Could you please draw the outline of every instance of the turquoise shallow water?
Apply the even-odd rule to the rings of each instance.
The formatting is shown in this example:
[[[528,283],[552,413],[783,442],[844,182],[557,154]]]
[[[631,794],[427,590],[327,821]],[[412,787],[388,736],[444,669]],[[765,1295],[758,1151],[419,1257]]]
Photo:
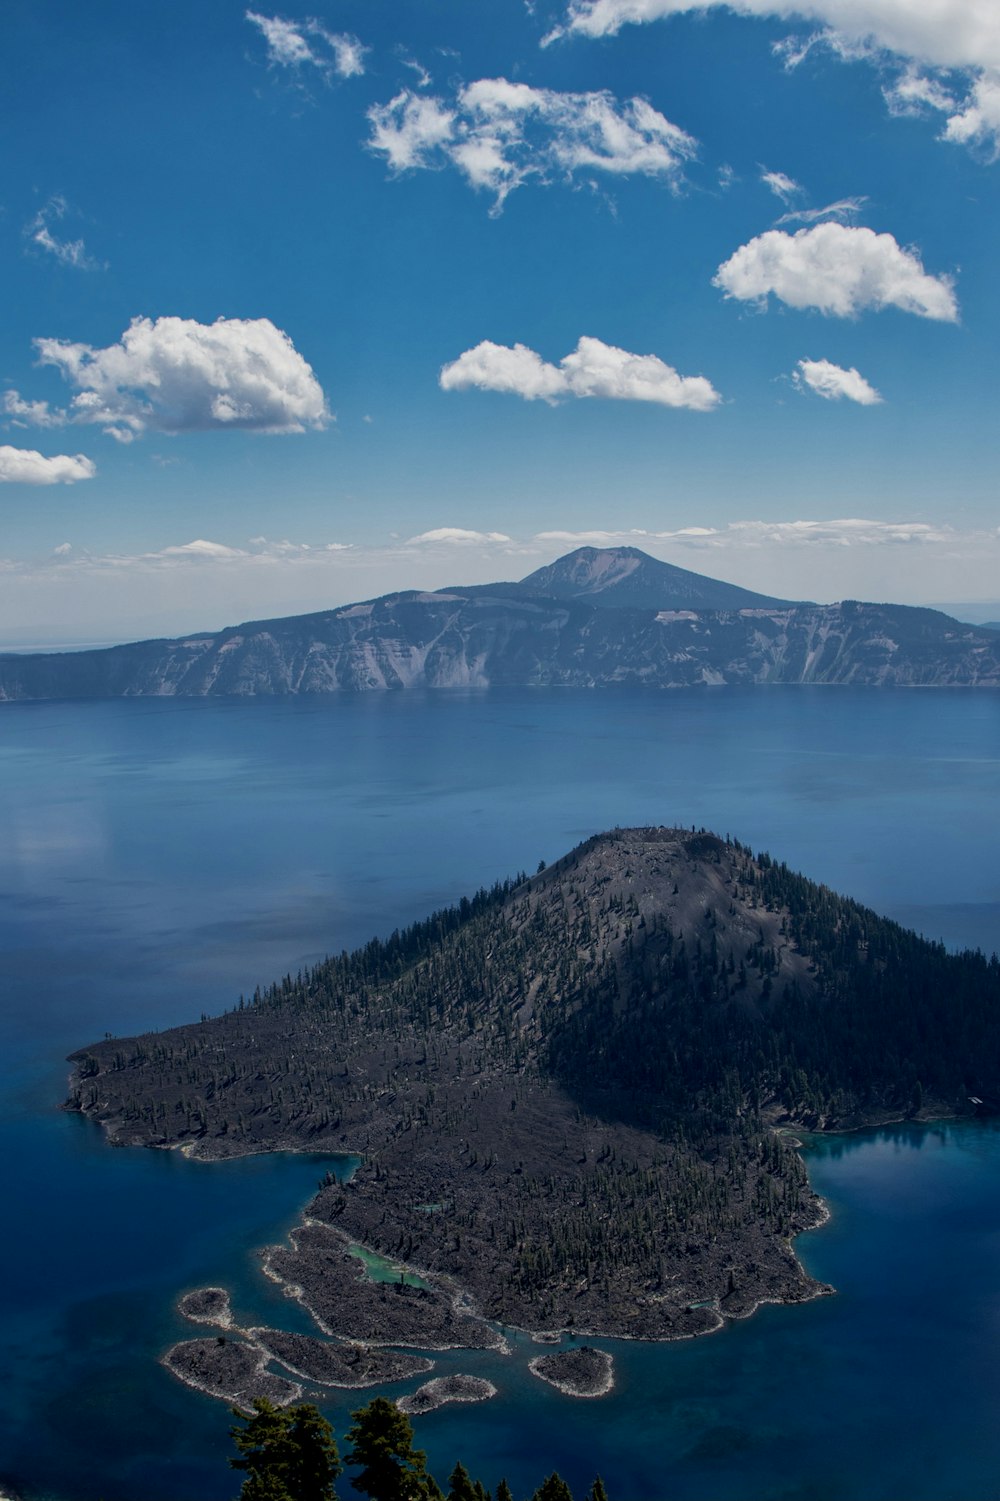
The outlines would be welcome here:
[[[111,1151],[90,1125],[59,1113],[67,1051],[96,1036],[193,1019],[273,976],[414,917],[495,877],[552,858],[599,827],[637,822],[701,823],[738,836],[946,941],[1000,948],[1000,695],[779,689],[668,694],[458,694],[316,701],[14,705],[0,709],[0,1141],[9,1229],[0,1246],[0,1318],[8,1359],[0,1426],[0,1479],[34,1501],[223,1501],[238,1489],[225,1467],[227,1409],[180,1386],[157,1366],[154,1355],[185,1329],[171,1310],[180,1290],[211,1281],[231,1287],[241,1317],[304,1322],[301,1312],[260,1275],[255,1250],[284,1233],[329,1162],[283,1155],[206,1168],[171,1154]],[[599,1403],[571,1402],[527,1375],[524,1340],[510,1358],[446,1356],[440,1366],[489,1375],[502,1391],[494,1402],[424,1416],[418,1432],[442,1476],[458,1454],[490,1483],[506,1472],[518,1493],[555,1465],[581,1489],[599,1467],[620,1501],[899,1501],[985,1501],[1000,1494],[1000,1291],[1000,1132],[975,1124],[825,1141],[810,1147],[810,1174],[833,1208],[831,1223],[798,1243],[811,1271],[837,1285],[838,1295],[798,1309],[768,1309],[712,1338],[676,1346],[619,1346],[616,1392]],[[339,1424],[357,1397],[330,1407]]]

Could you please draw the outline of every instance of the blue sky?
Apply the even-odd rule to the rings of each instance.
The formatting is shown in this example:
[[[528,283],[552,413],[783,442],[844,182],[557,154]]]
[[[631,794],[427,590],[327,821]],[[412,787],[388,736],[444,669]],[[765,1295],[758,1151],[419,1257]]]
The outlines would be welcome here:
[[[2,57],[6,165],[0,189],[0,273],[6,293],[0,349],[0,641],[127,638],[316,608],[403,587],[520,576],[581,542],[629,541],[680,565],[789,597],[972,601],[998,598],[997,450],[1000,7],[983,0],[747,0],[692,11],[685,0],[344,0],[299,10],[207,0],[135,3],[6,0]]]

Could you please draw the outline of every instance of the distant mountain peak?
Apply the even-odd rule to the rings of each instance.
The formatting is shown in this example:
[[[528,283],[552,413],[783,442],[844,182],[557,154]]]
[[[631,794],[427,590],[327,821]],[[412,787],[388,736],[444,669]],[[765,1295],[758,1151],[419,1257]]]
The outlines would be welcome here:
[[[578,599],[599,607],[668,610],[730,610],[789,607],[793,602],[764,595],[663,562],[633,546],[602,548],[583,546],[526,576],[517,586],[523,591],[551,598]]]

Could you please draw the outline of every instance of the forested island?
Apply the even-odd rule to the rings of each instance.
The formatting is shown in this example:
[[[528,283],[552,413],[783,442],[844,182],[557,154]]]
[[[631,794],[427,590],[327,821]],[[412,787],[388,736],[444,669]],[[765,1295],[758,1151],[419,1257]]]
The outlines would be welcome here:
[[[347,1185],[328,1177],[286,1245],[270,1248],[265,1270],[297,1293],[326,1334],[362,1344],[475,1349],[503,1344],[498,1325],[666,1340],[705,1332],[768,1301],[795,1302],[825,1292],[798,1264],[790,1239],[824,1217],[785,1125],[833,1131],[889,1120],[991,1109],[1000,1091],[1000,964],[977,953],[953,955],[731,839],[693,830],[650,828],[599,834],[536,875],[503,882],[417,924],[259,991],[223,1015],[166,1032],[97,1043],[75,1054],[69,1107],[101,1122],[114,1144],[181,1148],[204,1160],[284,1148],[359,1154],[363,1163]],[[351,1244],[376,1250],[420,1276],[381,1283],[364,1276]]]

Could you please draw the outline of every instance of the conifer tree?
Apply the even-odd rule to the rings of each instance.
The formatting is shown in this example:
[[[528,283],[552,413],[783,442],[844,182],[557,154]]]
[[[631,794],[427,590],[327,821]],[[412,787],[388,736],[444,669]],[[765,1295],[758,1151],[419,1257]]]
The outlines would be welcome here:
[[[244,1426],[234,1426],[230,1431],[240,1457],[230,1459],[229,1463],[235,1469],[246,1472],[246,1478],[240,1492],[241,1501],[294,1501],[285,1483],[291,1456],[289,1434],[290,1419],[288,1413],[276,1408],[266,1397],[253,1400],[253,1414],[249,1416],[237,1408],[231,1410]]]
[[[367,1406],[352,1412],[353,1424],[346,1436],[352,1447],[345,1457],[346,1463],[361,1467],[361,1474],[351,1480],[352,1487],[374,1501],[435,1501],[443,1495],[426,1468],[426,1454],[413,1448],[413,1430],[409,1418],[385,1397],[376,1397]]]
[[[455,1466],[449,1478],[449,1490],[446,1501],[478,1501],[476,1487],[464,1465],[459,1461]]]
[[[263,1397],[253,1401],[253,1414],[249,1416],[238,1409],[232,1409],[243,1425],[234,1427],[230,1432],[241,1457],[230,1460],[231,1466],[247,1474],[240,1494],[240,1501],[337,1501],[333,1483],[341,1468],[337,1448],[330,1425],[313,1404],[301,1404],[283,1411]]]
[[[531,1501],[573,1501],[572,1494],[568,1485],[557,1472],[554,1472],[546,1478],[533,1494]]]
[[[294,1501],[337,1501],[333,1483],[342,1470],[338,1449],[331,1426],[313,1404],[301,1403],[290,1410],[289,1440],[292,1447],[287,1484]]]

